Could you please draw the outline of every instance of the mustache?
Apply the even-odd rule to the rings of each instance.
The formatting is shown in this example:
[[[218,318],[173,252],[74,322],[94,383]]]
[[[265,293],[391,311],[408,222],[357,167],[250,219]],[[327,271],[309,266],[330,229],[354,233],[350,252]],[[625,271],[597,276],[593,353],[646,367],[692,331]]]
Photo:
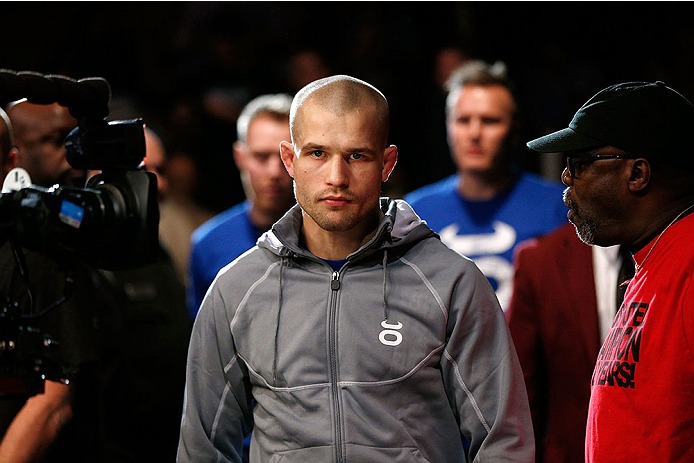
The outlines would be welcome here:
[[[563,201],[566,206],[571,209],[575,209],[576,205],[575,204],[571,198],[570,193],[570,189],[568,186],[563,192]]]
[[[317,196],[319,200],[322,200],[332,196],[338,196],[343,198],[349,201],[353,201],[358,199],[358,196],[348,190],[341,190],[327,189],[318,193]]]

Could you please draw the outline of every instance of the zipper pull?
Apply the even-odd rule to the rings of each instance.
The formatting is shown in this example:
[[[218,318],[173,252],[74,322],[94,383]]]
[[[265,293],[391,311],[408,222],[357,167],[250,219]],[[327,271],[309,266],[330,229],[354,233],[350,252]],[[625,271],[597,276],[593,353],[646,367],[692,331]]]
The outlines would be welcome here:
[[[330,283],[331,290],[335,291],[340,289],[339,273],[338,271],[334,271],[332,275],[331,284]]]

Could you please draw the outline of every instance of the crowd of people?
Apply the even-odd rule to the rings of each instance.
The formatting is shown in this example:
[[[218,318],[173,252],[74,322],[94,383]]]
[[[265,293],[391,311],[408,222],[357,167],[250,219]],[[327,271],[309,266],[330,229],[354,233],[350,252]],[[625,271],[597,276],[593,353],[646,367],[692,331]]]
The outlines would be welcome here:
[[[80,261],[57,260],[34,247],[5,237],[0,250],[0,288],[27,315],[47,310],[37,324],[57,346],[43,361],[58,371],[44,378],[11,375],[4,366],[0,380],[0,461],[193,461],[454,461],[573,462],[634,461],[644,454],[656,454],[659,461],[692,461],[694,402],[687,395],[694,381],[692,274],[694,248],[688,239],[694,206],[689,129],[694,123],[694,105],[663,82],[626,82],[588,93],[567,127],[529,141],[523,124],[529,108],[505,63],[473,59],[461,47],[445,46],[436,55],[435,86],[428,111],[439,112],[427,129],[433,151],[399,171],[402,106],[392,106],[388,92],[400,87],[379,76],[337,74],[320,53],[306,49],[291,56],[290,85],[267,92],[248,86],[210,88],[201,103],[206,119],[200,128],[196,102],[177,100],[169,121],[145,120],[143,169],[157,179],[160,220],[156,259],[138,268],[100,269]],[[83,186],[91,172],[74,169],[66,160],[65,137],[79,123],[65,106],[20,100],[0,108],[1,175],[21,167],[36,187]],[[113,98],[110,118],[139,117],[138,100]],[[549,170],[527,162],[533,151],[547,156]]]

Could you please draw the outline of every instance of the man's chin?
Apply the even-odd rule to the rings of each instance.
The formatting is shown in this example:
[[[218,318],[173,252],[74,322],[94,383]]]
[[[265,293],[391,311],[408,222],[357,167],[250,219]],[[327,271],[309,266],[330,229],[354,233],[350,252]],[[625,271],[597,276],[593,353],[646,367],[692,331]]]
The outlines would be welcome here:
[[[577,234],[578,238],[584,243],[591,246],[596,244],[595,239],[596,238],[594,229],[585,223],[578,222],[578,223],[573,220],[569,219],[569,221],[573,224]]]
[[[61,176],[58,180],[58,183],[61,185],[80,188],[84,187],[86,183],[86,175],[82,174],[83,175],[73,174],[75,173],[70,173]]]

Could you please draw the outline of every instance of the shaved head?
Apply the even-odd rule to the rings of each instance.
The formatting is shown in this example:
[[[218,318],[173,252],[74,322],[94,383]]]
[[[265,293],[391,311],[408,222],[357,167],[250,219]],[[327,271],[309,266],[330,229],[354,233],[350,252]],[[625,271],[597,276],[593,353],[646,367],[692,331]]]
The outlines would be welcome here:
[[[389,130],[389,108],[386,98],[378,89],[364,81],[345,75],[336,75],[315,81],[307,85],[298,92],[293,100],[290,113],[290,124],[292,143],[296,146],[297,139],[301,137],[302,131],[302,118],[303,108],[308,105],[315,105],[325,110],[341,115],[354,111],[362,112],[367,111],[373,111],[375,116],[375,122],[378,126],[381,134],[383,147],[387,146]]]
[[[4,177],[8,169],[8,157],[13,145],[12,134],[12,127],[9,118],[3,109],[0,108],[0,177]]]
[[[33,183],[40,186],[49,187],[57,183],[62,185],[75,186],[79,187],[84,186],[86,172],[73,169],[67,162],[65,148],[65,138],[77,125],[77,121],[69,112],[68,108],[55,103],[49,104],[36,104],[23,100],[11,104],[6,111],[12,123],[14,141],[17,151],[15,167],[22,167],[28,172]]]

